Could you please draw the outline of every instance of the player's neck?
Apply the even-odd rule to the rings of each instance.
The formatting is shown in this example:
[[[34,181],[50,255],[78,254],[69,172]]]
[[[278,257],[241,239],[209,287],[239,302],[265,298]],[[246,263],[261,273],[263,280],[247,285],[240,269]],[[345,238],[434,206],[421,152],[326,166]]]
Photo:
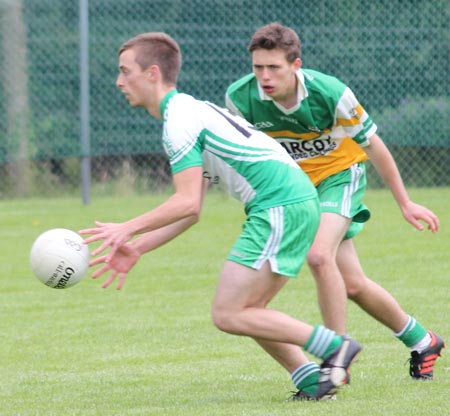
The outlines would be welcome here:
[[[298,87],[298,80],[296,76],[293,85],[288,89],[286,94],[283,96],[275,99],[276,102],[283,107],[287,109],[289,109],[297,105],[298,103],[298,95],[297,91]]]
[[[162,120],[161,108],[161,104],[164,98],[168,93],[177,87],[173,85],[168,85],[162,84],[157,87],[152,95],[152,99],[147,104],[146,108],[149,114],[157,119]]]
[[[294,96],[284,97],[286,98],[281,99],[277,99],[275,100],[278,104],[287,109],[289,109],[297,105],[298,104],[297,95],[296,93]]]

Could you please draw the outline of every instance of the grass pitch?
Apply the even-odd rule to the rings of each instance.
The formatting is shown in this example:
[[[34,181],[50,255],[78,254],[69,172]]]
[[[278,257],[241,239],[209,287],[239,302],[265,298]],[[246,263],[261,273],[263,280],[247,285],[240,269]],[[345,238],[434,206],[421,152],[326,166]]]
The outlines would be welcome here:
[[[353,304],[349,304],[348,332],[365,346],[358,362],[352,368],[352,383],[340,391],[337,401],[288,403],[284,401],[293,387],[287,373],[267,356],[250,339],[223,334],[213,327],[209,313],[216,282],[224,258],[239,232],[244,216],[241,205],[223,194],[213,192],[208,195],[201,222],[179,238],[143,258],[130,274],[122,291],[100,288],[101,282],[86,277],[78,286],[65,290],[49,289],[31,275],[28,258],[32,242],[44,230],[61,227],[77,230],[92,226],[94,220],[122,221],[150,209],[163,200],[166,195],[94,199],[90,206],[82,206],[80,198],[45,200],[0,201],[1,250],[2,260],[0,280],[0,415],[88,416],[93,415],[193,415],[366,415],[447,415],[450,386],[450,347],[437,362],[434,382],[412,382],[408,375],[408,351],[387,329],[369,317]],[[449,189],[410,190],[413,199],[430,207],[441,217],[441,230],[436,234],[416,231],[404,221],[388,190],[369,191],[366,200],[373,217],[356,241],[365,272],[394,295],[406,311],[450,342],[450,232]],[[310,323],[321,323],[313,280],[306,265],[297,279],[290,282],[271,305]]]

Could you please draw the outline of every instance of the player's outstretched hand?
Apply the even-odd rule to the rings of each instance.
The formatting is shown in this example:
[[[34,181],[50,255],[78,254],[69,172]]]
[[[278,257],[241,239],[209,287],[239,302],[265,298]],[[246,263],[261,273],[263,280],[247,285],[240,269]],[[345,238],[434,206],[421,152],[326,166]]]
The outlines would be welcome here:
[[[410,200],[407,205],[402,208],[402,213],[405,219],[410,223],[416,228],[421,231],[424,229],[424,225],[420,221],[424,222],[428,225],[428,229],[434,233],[438,231],[439,227],[439,220],[437,216],[430,210],[424,206],[415,203]]]
[[[111,248],[110,252],[106,256],[106,262],[108,262],[114,255],[118,248],[129,241],[132,236],[127,230],[127,226],[123,223],[104,223],[97,221],[95,221],[96,227],[87,229],[80,230],[78,234],[85,235],[93,235],[84,240],[85,245],[95,241],[103,241],[99,247],[92,252],[92,255],[95,256],[101,253],[110,246]]]
[[[119,275],[119,281],[117,285],[118,290],[122,289],[128,273],[133,267],[139,259],[140,253],[130,244],[124,244],[126,245],[119,246],[112,257],[108,260],[108,255],[104,255],[92,260],[88,265],[93,266],[104,263],[103,267],[95,271],[91,277],[95,279],[104,274],[110,272],[109,276],[102,286],[103,288],[107,288]]]

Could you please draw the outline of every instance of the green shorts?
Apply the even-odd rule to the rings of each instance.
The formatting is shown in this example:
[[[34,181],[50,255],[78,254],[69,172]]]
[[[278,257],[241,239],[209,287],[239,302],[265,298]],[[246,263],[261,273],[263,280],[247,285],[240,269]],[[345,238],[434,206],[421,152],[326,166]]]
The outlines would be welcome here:
[[[363,229],[363,223],[369,220],[370,216],[370,211],[362,202],[367,183],[366,176],[366,169],[364,163],[358,163],[343,171],[329,177],[322,181],[317,187],[320,203],[321,212],[330,212],[339,214],[347,218],[351,218],[352,222],[344,239],[352,238]]]
[[[265,262],[269,261],[272,271],[281,275],[291,277],[297,277],[305,259],[307,253],[314,239],[320,220],[320,210],[317,198],[305,201],[250,213],[244,225],[242,233],[235,243],[227,259],[234,262],[259,270]]]

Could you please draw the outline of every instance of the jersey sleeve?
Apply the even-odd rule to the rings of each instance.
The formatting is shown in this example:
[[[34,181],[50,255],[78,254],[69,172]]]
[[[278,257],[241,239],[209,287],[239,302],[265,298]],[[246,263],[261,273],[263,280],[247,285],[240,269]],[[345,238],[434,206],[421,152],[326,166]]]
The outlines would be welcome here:
[[[356,98],[352,91],[347,87],[344,91],[337,104],[335,116],[336,120],[336,125],[341,126],[352,139],[362,147],[368,146],[370,137],[376,133],[377,127],[371,118]]]
[[[225,107],[233,114],[241,116],[249,122],[253,124],[253,115],[251,109],[251,102],[254,96],[254,86],[256,82],[255,75],[251,73],[247,75],[229,85],[226,92],[225,99]]]
[[[164,122],[163,135],[163,142],[164,148],[169,158],[172,174],[177,173],[188,168],[203,165],[201,134],[202,130],[200,118],[198,115],[196,103],[193,101],[187,105],[182,105],[181,100],[178,100],[168,107],[167,117]]]

